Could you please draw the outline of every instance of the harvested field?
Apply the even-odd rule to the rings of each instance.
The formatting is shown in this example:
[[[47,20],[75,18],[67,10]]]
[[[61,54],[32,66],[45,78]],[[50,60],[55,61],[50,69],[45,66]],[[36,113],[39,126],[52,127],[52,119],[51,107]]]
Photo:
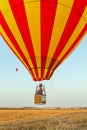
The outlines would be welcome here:
[[[87,109],[7,109],[0,109],[0,130],[87,130]]]

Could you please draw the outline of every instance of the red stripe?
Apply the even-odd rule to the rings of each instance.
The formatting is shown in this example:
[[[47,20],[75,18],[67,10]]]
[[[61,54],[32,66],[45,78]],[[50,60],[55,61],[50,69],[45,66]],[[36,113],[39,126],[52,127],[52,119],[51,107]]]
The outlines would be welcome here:
[[[2,17],[1,12],[0,10],[0,27],[1,25]],[[1,33],[1,32],[0,31],[0,33]]]
[[[24,6],[24,1],[22,0],[9,0],[10,5],[15,19],[21,34],[23,39],[25,43],[25,45],[31,58],[32,62],[34,66],[34,68],[37,68],[37,66],[35,56],[33,47],[31,38],[30,33],[30,31],[28,25],[26,14]],[[38,74],[37,69],[35,69],[35,72],[38,78]]]
[[[44,68],[45,67],[46,59],[49,47],[51,36],[54,22],[56,11],[57,4],[57,0],[54,1],[54,0],[49,1],[51,2],[44,0],[42,1],[41,2],[41,58],[42,56],[41,60],[41,64],[42,68]],[[43,77],[44,71],[44,70],[45,69],[41,69],[41,77]],[[55,3],[52,3],[53,2]]]
[[[3,15],[0,13],[1,25],[6,33],[10,40],[13,44],[16,49],[19,53],[25,62],[26,64],[29,68],[30,69],[31,68],[27,60],[19,46],[13,35],[8,26],[5,20],[4,19]],[[7,43],[10,48],[11,48],[9,45],[9,43]],[[32,74],[33,76],[33,71]]]
[[[78,23],[82,15],[85,8],[85,2],[83,5],[82,2],[82,0],[78,0],[81,1],[81,2],[77,2],[79,1],[77,0],[75,0],[73,6],[68,20],[64,31],[60,40],[57,47],[53,57],[54,59],[58,59],[57,58],[60,54],[63,49],[67,43],[68,40],[74,31],[74,30]],[[49,65],[49,69],[51,69],[54,63],[55,62],[51,62],[50,67]],[[76,12],[76,10],[79,11],[80,9],[80,14]]]
[[[87,0],[85,0],[86,6],[87,4]],[[82,0],[82,1],[83,1],[84,0]]]

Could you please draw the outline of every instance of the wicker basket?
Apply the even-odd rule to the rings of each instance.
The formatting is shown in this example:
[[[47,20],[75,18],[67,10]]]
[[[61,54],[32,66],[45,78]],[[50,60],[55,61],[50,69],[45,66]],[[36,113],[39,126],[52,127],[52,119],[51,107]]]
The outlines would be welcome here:
[[[37,104],[46,104],[46,95],[40,94],[35,94],[34,97],[34,103]]]

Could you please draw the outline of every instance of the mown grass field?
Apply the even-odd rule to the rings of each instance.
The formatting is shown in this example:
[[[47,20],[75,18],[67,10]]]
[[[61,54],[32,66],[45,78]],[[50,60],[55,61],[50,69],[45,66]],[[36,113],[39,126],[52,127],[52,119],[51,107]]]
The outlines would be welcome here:
[[[87,130],[87,109],[0,109],[0,130]]]

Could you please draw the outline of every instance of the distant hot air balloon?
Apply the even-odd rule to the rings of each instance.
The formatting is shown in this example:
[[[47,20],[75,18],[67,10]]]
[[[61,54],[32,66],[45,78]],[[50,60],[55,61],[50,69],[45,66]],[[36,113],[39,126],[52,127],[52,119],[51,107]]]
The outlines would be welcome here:
[[[18,68],[16,68],[16,71],[18,71]]]
[[[56,69],[73,51],[78,45],[86,33],[87,35],[87,0],[0,0],[0,33],[6,42],[7,44],[14,53],[20,60],[24,65],[32,76],[33,80],[37,81],[44,80],[49,80],[53,73]]]

